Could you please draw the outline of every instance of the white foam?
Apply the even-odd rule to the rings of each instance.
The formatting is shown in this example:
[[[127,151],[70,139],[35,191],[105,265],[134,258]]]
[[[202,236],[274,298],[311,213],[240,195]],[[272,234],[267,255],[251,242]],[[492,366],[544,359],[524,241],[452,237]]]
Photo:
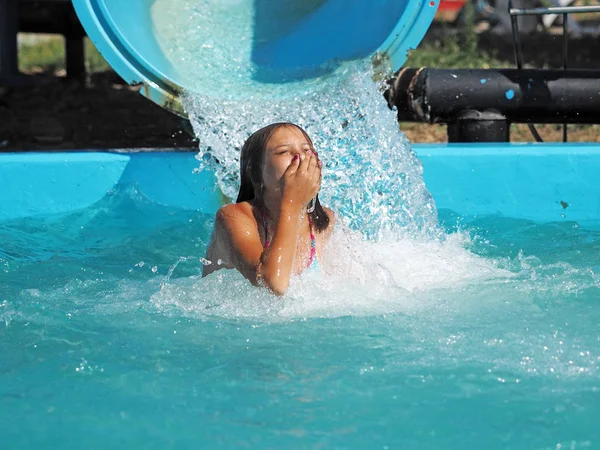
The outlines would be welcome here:
[[[333,234],[328,246],[327,256],[319,260],[321,270],[306,272],[298,277],[292,278],[287,295],[281,299],[275,298],[262,289],[253,288],[241,275],[234,271],[221,270],[206,278],[193,277],[168,281],[151,299],[158,308],[173,307],[197,317],[250,318],[260,320],[273,321],[315,317],[329,317],[375,315],[393,312],[407,312],[424,307],[427,294],[444,290],[457,290],[470,284],[510,278],[513,274],[496,266],[495,262],[476,256],[464,248],[468,238],[457,233],[443,240],[410,239],[382,242],[371,242],[348,230],[340,229]]]

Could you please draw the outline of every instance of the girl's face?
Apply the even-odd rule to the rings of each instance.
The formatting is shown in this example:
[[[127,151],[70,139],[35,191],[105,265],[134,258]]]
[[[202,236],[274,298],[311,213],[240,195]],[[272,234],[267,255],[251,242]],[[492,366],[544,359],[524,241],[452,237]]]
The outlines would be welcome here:
[[[272,135],[268,141],[265,150],[263,172],[263,184],[266,191],[275,192],[280,192],[280,180],[297,153],[302,160],[308,151],[314,151],[312,144],[305,136],[300,129],[293,126],[280,126]]]

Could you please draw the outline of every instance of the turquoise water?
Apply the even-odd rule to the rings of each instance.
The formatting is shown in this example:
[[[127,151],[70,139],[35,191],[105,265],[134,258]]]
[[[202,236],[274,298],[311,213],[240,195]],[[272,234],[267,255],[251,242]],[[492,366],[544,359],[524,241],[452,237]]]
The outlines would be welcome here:
[[[151,203],[131,187],[124,187],[83,212],[0,223],[0,420],[3,448],[413,448],[426,449],[473,448],[524,449],[595,448],[600,446],[600,313],[597,257],[600,246],[600,231],[570,222],[539,224],[507,218],[490,218],[462,225],[457,233],[452,213],[439,212],[446,231],[440,239],[398,239],[375,243],[358,240],[347,231],[334,237],[330,273],[297,279],[288,298],[279,301],[250,286],[230,271],[201,279],[199,275],[213,217],[201,213],[172,209]]]

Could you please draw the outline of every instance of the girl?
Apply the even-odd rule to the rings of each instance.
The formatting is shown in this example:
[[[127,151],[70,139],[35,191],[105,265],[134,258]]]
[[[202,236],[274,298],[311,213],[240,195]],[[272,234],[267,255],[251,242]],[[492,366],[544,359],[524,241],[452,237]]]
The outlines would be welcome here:
[[[289,285],[290,277],[309,269],[317,268],[334,225],[334,215],[332,211],[321,206],[318,196],[321,183],[322,164],[307,133],[296,125],[289,123],[275,123],[258,130],[249,137],[242,148],[240,162],[241,185],[236,203],[223,206],[217,211],[214,228],[206,257],[212,264],[204,266],[203,277],[221,268],[235,268],[254,285],[263,285],[276,295],[284,295]]]

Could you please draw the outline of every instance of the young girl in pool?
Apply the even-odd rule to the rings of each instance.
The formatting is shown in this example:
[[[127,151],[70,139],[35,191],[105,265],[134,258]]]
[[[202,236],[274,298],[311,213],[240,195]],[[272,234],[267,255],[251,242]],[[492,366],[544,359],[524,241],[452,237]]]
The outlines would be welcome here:
[[[334,225],[334,213],[320,204],[318,194],[320,188],[322,164],[307,133],[296,125],[289,123],[275,123],[258,130],[249,137],[242,148],[240,162],[241,185],[236,203],[225,205],[218,210],[206,257],[212,264],[204,266],[203,277],[221,268],[235,268],[254,285],[263,285],[276,295],[285,295],[291,276],[316,268]]]

